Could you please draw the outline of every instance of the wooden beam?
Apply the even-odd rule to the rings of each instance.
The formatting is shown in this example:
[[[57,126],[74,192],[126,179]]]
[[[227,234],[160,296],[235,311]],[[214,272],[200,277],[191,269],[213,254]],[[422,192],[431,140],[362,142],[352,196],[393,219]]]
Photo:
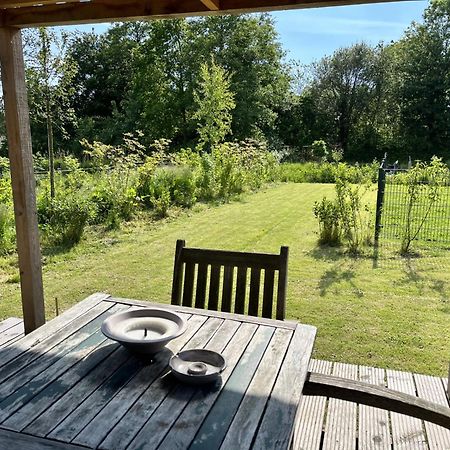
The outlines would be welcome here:
[[[9,154],[14,206],[21,286],[22,302],[25,330],[26,334],[45,323],[43,288],[42,280],[41,257],[38,232],[34,175],[33,171],[31,137],[23,55],[21,35],[20,30],[11,28],[0,28],[0,59]]]
[[[94,0],[87,2],[75,3],[71,1],[60,4],[49,4],[49,0],[38,2],[43,6],[27,6],[28,0],[3,0],[7,2],[11,2],[22,7],[0,10],[4,12],[0,17],[0,26],[28,27],[39,26],[49,26],[75,24],[147,19],[152,18],[163,18],[235,13],[259,12],[318,7],[389,2],[394,0],[256,0],[219,0],[187,0]],[[220,10],[211,10],[204,2],[212,2],[220,6]]]
[[[445,407],[417,397],[382,387],[362,382],[311,372],[309,372],[304,385],[303,394],[310,395],[330,397],[375,407],[418,418],[441,426],[450,429],[450,408]]]
[[[201,1],[208,9],[212,11],[216,11],[220,10],[220,0],[201,0]]]

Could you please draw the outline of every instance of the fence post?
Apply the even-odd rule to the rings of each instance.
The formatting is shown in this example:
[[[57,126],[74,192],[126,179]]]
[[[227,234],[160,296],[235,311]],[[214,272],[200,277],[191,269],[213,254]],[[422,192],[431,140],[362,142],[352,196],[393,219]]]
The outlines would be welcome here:
[[[378,246],[380,230],[381,230],[381,223],[382,211],[384,199],[385,186],[386,180],[386,173],[384,167],[384,160],[378,170],[378,182],[377,195],[376,210],[375,229],[375,233],[374,240],[375,246]]]

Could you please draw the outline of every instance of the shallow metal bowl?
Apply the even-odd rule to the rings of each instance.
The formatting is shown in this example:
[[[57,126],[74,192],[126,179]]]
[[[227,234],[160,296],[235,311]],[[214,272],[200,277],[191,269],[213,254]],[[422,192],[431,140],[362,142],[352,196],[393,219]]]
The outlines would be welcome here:
[[[201,384],[214,382],[220,377],[220,373],[226,368],[226,362],[223,356],[213,351],[202,349],[193,349],[180,352],[171,358],[169,364],[175,377],[184,382],[192,384]]]
[[[117,313],[110,316],[102,323],[101,330],[106,337],[118,342],[133,352],[148,354],[153,354],[163,349],[168,342],[182,334],[186,328],[186,321],[180,316],[172,311],[156,308],[144,308]]]

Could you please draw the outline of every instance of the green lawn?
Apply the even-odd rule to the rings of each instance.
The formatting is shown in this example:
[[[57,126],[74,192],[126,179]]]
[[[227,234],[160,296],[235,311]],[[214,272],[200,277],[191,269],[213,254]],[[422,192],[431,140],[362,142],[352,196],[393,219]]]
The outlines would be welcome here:
[[[450,294],[449,259],[445,254],[431,260],[423,258],[401,259],[397,257],[381,257],[376,265],[371,257],[352,258],[344,256],[336,249],[317,249],[316,244],[316,223],[311,210],[314,201],[333,193],[333,185],[309,184],[282,184],[248,196],[241,201],[215,207],[202,206],[162,222],[153,223],[140,220],[126,226],[121,231],[101,236],[91,233],[78,247],[67,253],[45,257],[44,280],[48,318],[54,315],[55,296],[63,310],[96,290],[120,296],[169,302],[175,239],[185,238],[189,246],[255,251],[278,252],[281,245],[290,246],[287,317],[314,325],[319,328],[314,357],[337,361],[395,368],[439,375],[444,375],[448,367],[450,343]],[[1,317],[21,314],[17,276],[11,262],[5,261],[0,266]]]

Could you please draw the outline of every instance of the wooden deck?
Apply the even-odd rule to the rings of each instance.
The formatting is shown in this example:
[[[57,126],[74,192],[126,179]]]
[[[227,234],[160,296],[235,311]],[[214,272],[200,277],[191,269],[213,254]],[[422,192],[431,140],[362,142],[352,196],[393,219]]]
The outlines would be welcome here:
[[[416,419],[374,408],[334,399],[315,397],[304,397],[298,415],[295,444],[295,450],[330,450],[363,449],[404,450],[409,449],[450,450],[450,430]],[[392,389],[411,394],[450,407],[449,399],[446,392],[447,379],[399,371],[318,360],[311,360],[310,370],[388,387]],[[11,345],[24,334],[22,319],[8,318],[0,323],[0,348]]]

